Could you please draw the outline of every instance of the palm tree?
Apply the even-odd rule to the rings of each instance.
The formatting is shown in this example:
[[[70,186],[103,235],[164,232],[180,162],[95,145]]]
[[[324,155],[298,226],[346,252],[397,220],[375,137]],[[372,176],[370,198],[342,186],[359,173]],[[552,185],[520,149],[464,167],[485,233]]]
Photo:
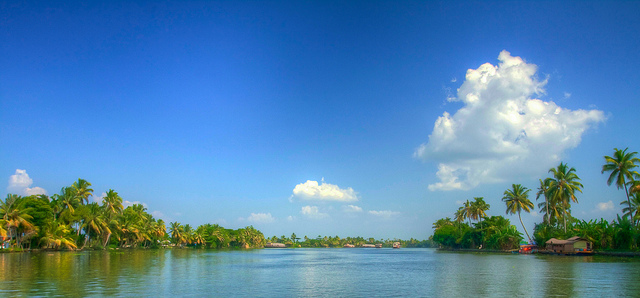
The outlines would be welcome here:
[[[9,238],[13,240],[14,236],[16,240],[16,247],[20,247],[20,236],[18,232],[19,228],[29,229],[30,230],[35,228],[30,221],[33,217],[28,213],[30,208],[23,208],[22,203],[22,197],[14,194],[8,194],[5,200],[0,202],[0,216],[4,222],[9,234]]]
[[[86,205],[86,209],[83,215],[83,223],[81,228],[85,228],[86,238],[83,247],[89,242],[91,233],[92,232],[98,236],[99,236],[105,233],[111,234],[108,224],[107,220],[104,218],[101,207],[96,203],[91,203],[93,204]]]
[[[464,212],[464,207],[459,207],[457,211],[456,211],[454,215],[455,219],[455,223],[456,222],[459,224],[463,222],[464,222],[465,217]]]
[[[170,227],[169,229],[171,237],[174,243],[179,244],[183,243],[183,229],[182,225],[178,222],[172,222],[170,223]]]
[[[627,205],[628,206],[623,208],[623,214],[631,219],[631,222],[637,225],[640,220],[640,193],[634,191],[631,195],[631,199],[627,202],[624,201],[619,204],[623,205]]]
[[[544,203],[545,204],[541,203],[537,206],[542,209],[542,207],[544,207],[545,221],[546,219],[548,225],[550,224],[549,203],[548,198],[546,194],[548,187],[542,180],[543,179],[539,179],[540,184],[538,188],[538,192],[536,194],[536,202],[540,197],[540,196],[544,195],[545,201]]]
[[[470,219],[472,218],[473,214],[471,202],[468,199],[464,204],[462,211],[463,216],[469,220],[469,227],[471,224]]]
[[[608,156],[604,156],[606,162],[602,168],[602,173],[607,172],[611,172],[611,173],[607,180],[607,184],[610,186],[614,181],[618,189],[624,187],[627,198],[628,207],[631,203],[627,186],[626,181],[633,181],[635,176],[636,177],[640,176],[637,171],[631,170],[639,165],[635,163],[640,163],[640,159],[635,157],[638,152],[633,152],[627,153],[628,148],[621,150],[614,148],[614,153],[613,157]]]
[[[530,242],[531,242],[531,238],[522,221],[521,216],[521,211],[523,210],[528,213],[535,206],[528,198],[528,194],[530,190],[524,187],[519,184],[513,184],[512,189],[504,191],[504,196],[502,199],[506,204],[507,208],[506,210],[506,214],[514,214],[517,212],[520,221]]]
[[[63,223],[56,220],[50,223],[45,226],[44,236],[39,240],[45,248],[57,249],[60,247],[64,247],[72,250],[78,247],[72,239],[71,235],[71,230],[69,226]]]
[[[93,189],[89,188],[92,184],[87,181],[79,178],[77,181],[72,184],[73,189],[74,188],[76,195],[80,201],[81,204],[85,203],[88,204],[88,198],[93,195]]]
[[[483,198],[484,197],[475,197],[473,202],[471,203],[472,217],[472,218],[476,220],[480,223],[481,229],[482,227],[482,218],[486,217],[487,215],[485,211],[489,210],[490,206],[490,205],[485,202]]]
[[[545,179],[544,184],[548,187],[545,194],[550,200],[560,204],[563,212],[564,228],[566,234],[566,221],[570,208],[570,202],[572,201],[576,203],[578,202],[575,192],[582,192],[583,185],[579,182],[580,178],[575,173],[575,168],[570,168],[565,164],[561,162],[556,168],[552,168],[548,171],[553,174],[553,177]]]
[[[452,222],[450,218],[448,217],[443,219],[442,218],[437,220],[438,221],[434,222],[432,226],[434,230],[437,230],[443,227],[448,225],[452,225]],[[369,242],[372,243],[373,241]]]
[[[122,205],[123,200],[113,189],[109,189],[106,193],[106,196],[102,198],[103,204],[103,208],[105,209],[106,213],[110,215],[110,216],[122,213],[123,209],[124,209],[123,204]]]

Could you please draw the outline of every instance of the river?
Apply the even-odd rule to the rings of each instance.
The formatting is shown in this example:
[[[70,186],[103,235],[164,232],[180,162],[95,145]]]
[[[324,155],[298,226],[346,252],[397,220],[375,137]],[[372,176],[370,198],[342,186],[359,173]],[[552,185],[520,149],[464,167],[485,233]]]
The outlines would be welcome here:
[[[640,296],[640,260],[635,258],[528,255],[442,252],[432,249],[378,249],[346,248],[342,249],[274,249],[217,251],[213,250],[178,249],[108,251],[8,253],[0,254],[0,296],[197,296],[248,296],[255,297],[278,296],[290,297],[311,296],[347,297],[380,296],[445,297],[478,296],[482,297],[549,296],[614,297]]]

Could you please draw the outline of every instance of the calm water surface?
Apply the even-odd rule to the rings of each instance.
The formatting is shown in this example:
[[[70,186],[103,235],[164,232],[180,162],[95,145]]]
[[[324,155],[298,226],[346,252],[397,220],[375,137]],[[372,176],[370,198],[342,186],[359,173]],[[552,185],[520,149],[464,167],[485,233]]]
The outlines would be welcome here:
[[[269,249],[242,251],[217,251],[184,249],[78,252],[0,253],[0,296],[261,296],[329,296],[333,297],[392,296],[407,296],[418,297],[505,296],[564,296],[603,297],[640,296],[640,261],[632,258],[546,256],[439,252],[432,249]]]

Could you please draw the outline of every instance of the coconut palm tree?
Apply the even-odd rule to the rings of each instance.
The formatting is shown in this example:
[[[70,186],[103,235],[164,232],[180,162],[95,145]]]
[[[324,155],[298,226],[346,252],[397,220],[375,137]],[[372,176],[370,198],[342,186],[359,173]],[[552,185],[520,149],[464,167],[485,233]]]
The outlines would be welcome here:
[[[92,231],[98,237],[105,233],[112,234],[108,226],[108,222],[104,215],[100,206],[96,203],[91,203],[93,204],[86,205],[85,210],[83,213],[83,223],[81,227],[85,229],[86,238],[83,247],[89,242]]]
[[[582,192],[583,185],[579,182],[580,178],[575,173],[575,168],[570,168],[565,164],[561,162],[556,168],[552,168],[548,171],[554,175],[552,177],[545,179],[544,184],[548,187],[546,193],[547,198],[554,202],[561,205],[563,213],[564,227],[565,234],[567,225],[566,221],[569,214],[571,201],[577,203],[578,201],[576,196],[576,192]]]
[[[110,217],[114,215],[121,214],[124,208],[123,205],[123,199],[113,189],[109,189],[106,193],[106,196],[102,198],[103,206],[106,212]]]
[[[16,242],[16,247],[20,247],[20,233],[17,232],[21,228],[29,230],[35,229],[33,225],[30,221],[32,217],[29,213],[29,208],[24,208],[22,205],[22,197],[14,194],[8,194],[5,200],[0,202],[0,217],[3,220],[9,234],[9,238],[11,239],[15,238]]]
[[[634,180],[634,177],[640,176],[637,171],[632,170],[638,166],[636,163],[640,163],[640,159],[634,156],[638,153],[636,152],[631,152],[627,153],[628,148],[621,150],[614,148],[614,152],[613,157],[609,156],[604,156],[606,162],[602,168],[602,173],[607,172],[611,172],[611,173],[607,180],[607,185],[615,184],[619,190],[624,187],[627,198],[627,205],[631,206],[630,197],[626,182]]]
[[[169,230],[172,240],[175,244],[181,244],[183,241],[184,236],[183,235],[183,226],[178,222],[171,222],[170,225]]]
[[[73,240],[71,236],[71,228],[67,225],[59,221],[55,220],[45,226],[44,236],[40,240],[44,248],[55,249],[62,247],[73,250],[77,248],[76,244]]]
[[[462,208],[463,212],[463,216],[469,220],[469,226],[471,226],[471,222],[470,220],[473,216],[472,206],[470,201],[468,199],[464,204]]]
[[[73,189],[74,188],[76,196],[77,196],[80,201],[81,204],[88,204],[88,198],[93,195],[93,189],[89,187],[92,185],[88,181],[79,178],[77,181],[72,184]]]
[[[544,183],[542,179],[538,179],[540,184],[538,188],[538,192],[536,194],[536,201],[542,196],[544,196],[545,200],[545,202],[538,205],[539,208],[544,211],[545,216],[544,217],[548,225],[550,224],[550,223],[549,202],[546,193],[548,186]]]
[[[483,198],[484,197],[475,197],[473,202],[471,204],[471,208],[472,218],[480,223],[481,229],[482,227],[482,219],[487,216],[486,212],[485,211],[489,210],[490,206],[490,205],[485,202]]]
[[[636,192],[633,192],[630,197],[632,198],[628,201],[624,201],[619,204],[623,205],[627,205],[627,207],[624,207],[622,211],[623,211],[624,216],[628,216],[628,218],[630,218],[632,223],[636,225],[640,222],[640,193]]]
[[[513,214],[517,213],[522,226],[530,242],[531,242],[531,238],[527,230],[522,221],[521,216],[521,211],[523,210],[528,213],[530,212],[534,205],[528,198],[529,189],[518,184],[513,184],[511,189],[506,190],[502,199],[506,204],[507,208],[506,210],[506,214]]]

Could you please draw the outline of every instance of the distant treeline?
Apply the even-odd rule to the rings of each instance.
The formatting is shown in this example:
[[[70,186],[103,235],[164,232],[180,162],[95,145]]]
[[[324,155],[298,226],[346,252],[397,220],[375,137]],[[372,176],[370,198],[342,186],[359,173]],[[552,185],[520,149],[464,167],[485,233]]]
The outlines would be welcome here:
[[[408,240],[394,239],[381,239],[377,240],[373,238],[351,237],[342,238],[338,236],[323,236],[319,235],[313,239],[306,236],[299,238],[294,232],[289,238],[284,235],[279,237],[275,236],[268,238],[268,242],[277,243],[282,243],[290,247],[303,247],[307,248],[322,247],[330,247],[334,248],[339,247],[344,247],[347,243],[358,247],[364,244],[381,244],[385,247],[391,247],[395,242],[399,242],[404,247],[423,248],[438,247],[438,244],[430,238],[426,240],[417,240],[412,238]]]

